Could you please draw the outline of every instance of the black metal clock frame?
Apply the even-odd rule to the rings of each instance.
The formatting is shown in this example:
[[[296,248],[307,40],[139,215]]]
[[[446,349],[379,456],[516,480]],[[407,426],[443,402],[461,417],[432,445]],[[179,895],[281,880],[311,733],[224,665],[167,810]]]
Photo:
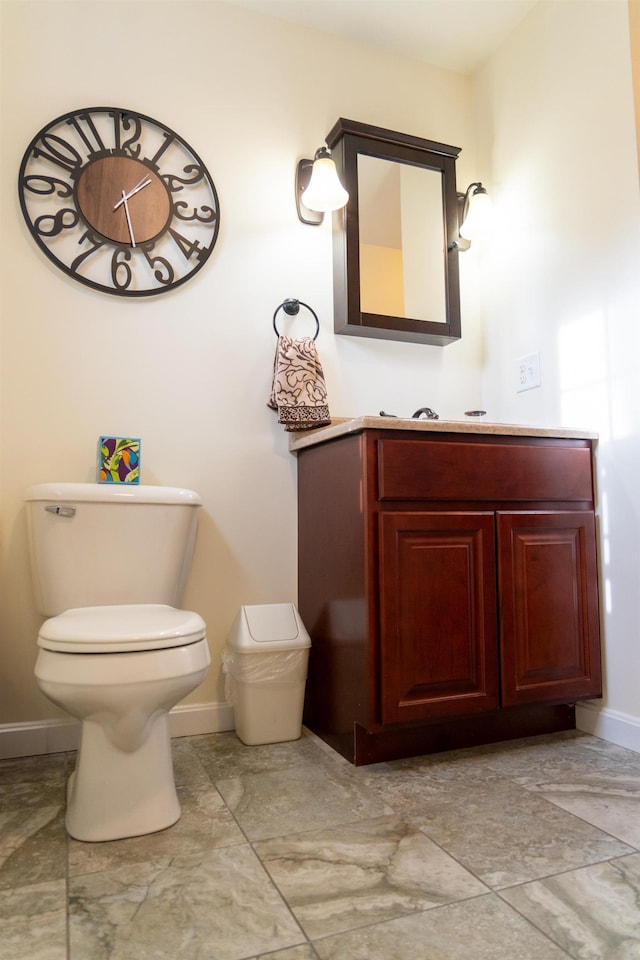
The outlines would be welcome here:
[[[123,108],[89,107],[63,114],[40,129],[27,148],[20,167],[18,185],[20,204],[28,229],[42,252],[60,269],[75,280],[101,292],[128,297],[149,297],[177,288],[196,275],[211,256],[219,233],[220,215],[217,191],[207,168],[193,148],[171,128],[144,114]],[[88,168],[107,157],[120,157],[135,161],[166,189],[169,214],[156,234],[139,243],[117,241],[100,232],[86,217],[78,197],[78,184]]]

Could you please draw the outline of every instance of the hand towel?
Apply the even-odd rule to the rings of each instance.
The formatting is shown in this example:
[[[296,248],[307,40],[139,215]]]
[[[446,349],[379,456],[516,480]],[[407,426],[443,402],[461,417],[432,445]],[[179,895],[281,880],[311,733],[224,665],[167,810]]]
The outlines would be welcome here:
[[[284,425],[286,431],[297,431],[309,429],[331,423],[323,371],[319,360],[314,340],[309,337],[294,339],[280,334],[277,344],[274,361],[273,382],[270,397],[267,405],[278,412],[278,422]]]

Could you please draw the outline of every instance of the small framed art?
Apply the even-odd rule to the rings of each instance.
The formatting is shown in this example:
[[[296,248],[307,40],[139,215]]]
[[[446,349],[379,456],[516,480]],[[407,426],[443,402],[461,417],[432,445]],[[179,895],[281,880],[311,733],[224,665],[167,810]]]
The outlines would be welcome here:
[[[98,483],[140,483],[140,454],[141,440],[137,438],[125,438],[109,436],[100,436],[98,443]]]

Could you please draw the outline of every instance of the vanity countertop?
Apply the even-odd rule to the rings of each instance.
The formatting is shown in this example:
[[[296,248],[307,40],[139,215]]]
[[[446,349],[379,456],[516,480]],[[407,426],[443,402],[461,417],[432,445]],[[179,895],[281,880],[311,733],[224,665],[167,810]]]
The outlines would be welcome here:
[[[367,429],[424,432],[473,434],[597,440],[598,433],[587,430],[523,425],[484,421],[460,420],[436,420],[371,416],[362,416],[355,418],[334,418],[330,425],[306,431],[292,433],[289,440],[289,449],[293,452],[342,436],[360,432]]]

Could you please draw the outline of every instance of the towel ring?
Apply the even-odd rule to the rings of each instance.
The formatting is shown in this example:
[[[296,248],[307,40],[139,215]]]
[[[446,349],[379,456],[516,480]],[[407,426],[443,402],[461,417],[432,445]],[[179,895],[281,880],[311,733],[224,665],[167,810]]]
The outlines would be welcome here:
[[[296,316],[299,312],[300,306],[304,306],[313,316],[316,324],[316,331],[313,340],[317,339],[319,332],[319,320],[314,310],[307,304],[296,299],[287,299],[276,308],[273,317],[273,327],[277,337],[280,336],[276,323],[276,317],[281,308],[289,316]]]

